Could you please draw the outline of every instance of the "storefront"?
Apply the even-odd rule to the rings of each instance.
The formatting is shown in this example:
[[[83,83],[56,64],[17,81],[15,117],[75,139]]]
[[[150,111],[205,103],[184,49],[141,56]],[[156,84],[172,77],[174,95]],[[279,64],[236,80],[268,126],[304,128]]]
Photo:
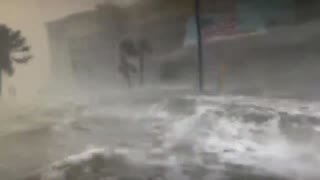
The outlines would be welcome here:
[[[294,23],[296,19],[296,5],[295,0],[254,0],[256,1],[248,0],[230,0],[222,1],[214,0],[216,1],[202,0],[201,22],[204,40],[218,39],[216,37],[231,36],[255,32],[278,26]],[[186,36],[187,42],[191,42],[196,36],[194,17],[190,17],[187,26],[187,34]]]

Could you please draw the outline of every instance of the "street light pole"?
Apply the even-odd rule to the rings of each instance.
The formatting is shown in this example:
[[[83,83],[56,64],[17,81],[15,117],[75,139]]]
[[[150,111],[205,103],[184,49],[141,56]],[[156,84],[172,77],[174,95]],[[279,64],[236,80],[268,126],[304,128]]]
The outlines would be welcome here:
[[[198,76],[199,88],[200,92],[203,92],[204,87],[203,68],[203,59],[202,42],[201,24],[200,19],[200,0],[195,0],[195,18],[196,22],[197,36],[197,46],[198,66]]]

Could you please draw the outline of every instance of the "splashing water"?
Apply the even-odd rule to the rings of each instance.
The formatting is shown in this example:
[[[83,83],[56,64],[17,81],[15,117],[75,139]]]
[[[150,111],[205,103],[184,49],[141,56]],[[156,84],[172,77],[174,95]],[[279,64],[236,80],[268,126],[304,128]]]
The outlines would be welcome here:
[[[106,103],[68,105],[69,110],[59,111],[61,120],[56,122],[50,129],[50,150],[51,162],[64,157],[65,159],[57,162],[41,172],[43,180],[52,180],[64,178],[69,180],[84,179],[95,179],[111,177],[118,179],[129,177],[139,179],[186,179],[184,178],[195,179],[207,178],[220,180],[225,179],[291,179],[295,180],[304,179],[311,180],[320,178],[320,174],[317,170],[320,166],[319,146],[320,108],[319,104],[315,103],[273,99],[262,99],[250,97],[222,97],[187,96],[183,97],[171,97],[150,106],[150,101],[143,105],[137,105],[137,101],[132,101],[134,106],[124,106],[117,104],[104,104]],[[92,145],[99,148],[90,148],[84,152],[78,153]],[[130,169],[129,173],[123,173],[123,169]]]

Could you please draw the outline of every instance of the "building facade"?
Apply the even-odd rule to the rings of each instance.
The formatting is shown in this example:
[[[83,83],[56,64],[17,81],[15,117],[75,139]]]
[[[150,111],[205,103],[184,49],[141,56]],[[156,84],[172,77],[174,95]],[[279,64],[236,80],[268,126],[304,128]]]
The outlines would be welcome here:
[[[308,89],[318,89],[314,87],[318,83],[311,83],[313,78],[319,71],[313,68],[318,55],[317,47],[319,47],[319,41],[314,37],[319,37],[319,17],[320,7],[318,1],[289,0],[272,0],[268,1],[260,0],[227,0],[223,1],[215,0],[201,0],[201,20],[203,44],[205,84],[207,88],[212,87],[216,89],[219,85],[219,79],[221,79],[220,67],[224,67],[224,78],[226,89],[233,91],[239,91],[235,89],[250,89],[256,91],[282,91],[295,93],[306,87],[313,87]],[[186,72],[191,73],[195,81],[197,81],[198,71],[197,73],[196,40],[197,36],[196,32],[194,16],[193,15],[188,18],[188,22],[186,26],[187,31],[185,39],[185,48],[171,58],[176,62],[167,62],[163,64],[163,69],[170,70],[170,77],[177,78],[189,77],[185,75]]]
[[[55,79],[61,79],[65,82],[71,81],[78,86],[96,87],[117,84],[124,85],[123,80],[118,71],[119,47],[120,42],[126,39],[134,41],[145,40],[149,42],[154,52],[146,58],[146,73],[147,81],[166,81],[170,79],[182,81],[182,79],[191,80],[196,84],[197,70],[197,60],[195,44],[196,35],[194,17],[194,0],[163,0],[149,1],[145,0],[128,7],[119,7],[108,4],[99,5],[95,10],[77,14],[49,23],[48,28],[52,58],[52,68]],[[291,63],[299,63],[299,58],[304,54],[303,50],[312,51],[302,47],[311,46],[312,42],[302,41],[293,42],[294,37],[303,37],[316,36],[317,26],[303,25],[308,22],[316,20],[320,15],[317,10],[319,6],[318,0],[307,3],[301,0],[271,0],[267,2],[263,0],[227,0],[223,1],[215,0],[201,0],[201,22],[204,41],[203,49],[205,60],[205,76],[209,84],[215,85],[216,81],[219,77],[219,68],[221,64],[227,64],[228,81],[237,83],[244,86],[271,86],[277,79],[277,84],[282,84],[273,74],[285,74],[280,67],[289,67]],[[132,58],[131,62],[137,62],[137,58]],[[289,75],[281,81],[288,81]],[[191,47],[187,42],[192,39]],[[301,51],[294,50],[301,46]]]
[[[47,24],[50,45],[52,64],[52,78],[57,87],[68,87],[70,86],[81,89],[85,89],[96,88],[103,85],[113,85],[120,78],[117,72],[117,63],[118,53],[117,44],[119,40],[119,34],[114,27],[116,22],[110,20],[105,22],[102,24],[97,11],[90,11],[72,15],[62,19]],[[105,26],[113,27],[106,31]]]
[[[130,7],[120,7],[110,4],[100,4],[95,10],[80,13],[69,16],[47,24],[52,60],[52,70],[53,80],[57,83],[56,87],[65,87],[71,84],[80,88],[88,88],[111,85],[114,86],[123,86],[123,80],[118,71],[119,47],[120,42],[128,39],[136,42],[142,40],[147,41],[150,45],[152,49],[152,54],[148,54],[146,58],[146,76],[147,80],[152,81],[160,77],[155,71],[159,70],[157,61],[161,58],[156,58],[175,51],[180,48],[182,48],[185,35],[185,25],[187,17],[191,14],[190,8],[183,11],[178,11],[174,8],[170,8],[170,2],[159,7],[152,3],[145,3],[149,1],[142,1]],[[137,57],[129,60],[133,62],[137,61]],[[164,1],[157,1],[161,4]]]

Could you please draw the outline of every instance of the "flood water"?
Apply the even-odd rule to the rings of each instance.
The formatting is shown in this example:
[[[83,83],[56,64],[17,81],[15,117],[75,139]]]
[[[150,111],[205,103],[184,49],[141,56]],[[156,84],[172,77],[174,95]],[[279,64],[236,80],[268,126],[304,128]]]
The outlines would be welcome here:
[[[12,116],[8,116],[8,125],[1,128],[0,147],[0,179],[57,180],[128,179],[202,179],[227,180],[249,179],[260,180],[312,180],[319,179],[320,153],[320,104],[316,102],[280,99],[231,96],[201,96],[186,92],[172,93],[165,92],[159,93],[134,92],[112,97],[99,97],[83,99],[74,97],[67,100],[47,103],[48,104],[21,110]]]

